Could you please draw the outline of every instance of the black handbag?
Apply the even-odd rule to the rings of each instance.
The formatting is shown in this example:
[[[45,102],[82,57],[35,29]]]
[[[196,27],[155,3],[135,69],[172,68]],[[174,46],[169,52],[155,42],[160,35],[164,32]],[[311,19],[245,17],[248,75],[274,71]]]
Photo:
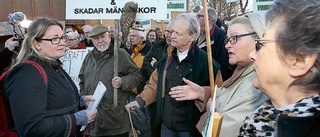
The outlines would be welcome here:
[[[151,137],[151,132],[150,123],[147,117],[143,112],[142,110],[135,106],[136,107],[132,107],[134,108],[130,110],[130,112],[132,120],[133,126],[136,130],[139,137]]]

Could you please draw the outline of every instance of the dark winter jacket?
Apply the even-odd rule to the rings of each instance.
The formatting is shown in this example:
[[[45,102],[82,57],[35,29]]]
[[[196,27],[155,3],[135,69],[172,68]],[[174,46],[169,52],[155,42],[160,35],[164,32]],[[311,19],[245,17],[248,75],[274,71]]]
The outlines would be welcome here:
[[[55,61],[50,60],[38,57],[32,57],[28,60],[33,60],[42,66],[46,73],[48,80],[48,87],[45,83],[37,68],[30,64],[22,63],[14,66],[11,72],[7,75],[4,86],[8,98],[11,106],[12,114],[17,132],[18,132],[19,136],[26,137],[26,136],[33,137],[56,136],[71,136],[77,134],[75,133],[80,131],[76,129],[76,120],[73,114],[78,111],[79,102],[80,98],[78,93],[78,89],[69,76],[63,69],[59,60]]]
[[[114,77],[114,61],[113,44],[110,44],[110,48],[103,52],[101,52],[94,48],[93,51],[88,53],[85,58],[81,67],[79,75],[80,83],[80,95],[91,95],[93,94],[98,83],[100,81],[106,86],[107,90],[102,98],[100,103],[97,109],[97,115],[94,122],[90,123],[87,127],[87,131],[90,136],[105,136],[121,134],[129,132],[130,128],[129,116],[124,106],[126,105],[128,100],[129,94],[133,88],[137,86],[142,80],[142,78],[139,72],[139,69],[125,50],[119,48],[118,53],[118,77],[120,77],[122,82],[121,87],[117,89],[118,99],[118,105],[116,106],[113,105],[113,97],[114,89],[111,82]]]

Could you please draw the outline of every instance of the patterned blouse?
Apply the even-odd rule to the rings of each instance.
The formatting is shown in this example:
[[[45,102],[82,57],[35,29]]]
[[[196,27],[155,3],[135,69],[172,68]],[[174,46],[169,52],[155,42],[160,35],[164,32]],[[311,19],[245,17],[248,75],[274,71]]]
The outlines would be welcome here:
[[[320,95],[316,95],[314,96],[302,99],[296,103],[286,106],[282,108],[278,109],[275,108],[270,100],[266,102],[261,106],[251,115],[246,117],[245,121],[244,119],[244,124],[241,126],[240,131],[239,137],[264,137],[268,136],[273,137],[277,136],[277,120],[280,114],[281,115],[287,115],[293,117],[304,117],[313,116],[315,113],[320,111]]]

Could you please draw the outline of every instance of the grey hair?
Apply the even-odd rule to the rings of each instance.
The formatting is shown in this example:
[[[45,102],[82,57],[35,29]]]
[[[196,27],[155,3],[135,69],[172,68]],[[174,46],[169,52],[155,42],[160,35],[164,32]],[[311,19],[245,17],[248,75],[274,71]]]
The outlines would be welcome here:
[[[217,14],[215,9],[211,7],[210,7],[206,10],[208,10],[208,17],[210,17],[213,24],[215,24],[217,21]]]
[[[166,27],[166,29],[167,29],[173,26],[173,21],[172,21],[168,23]]]
[[[76,32],[68,32],[66,35],[68,38],[71,37],[69,38],[76,39],[79,44],[80,40],[80,37],[78,33]]]
[[[108,30],[112,29],[115,29],[115,27],[113,26],[109,26],[108,29]]]
[[[138,33],[138,36],[142,38],[144,42],[146,40],[146,36],[145,38],[146,34],[144,30],[139,30],[141,29],[137,30],[139,29],[131,29],[130,32],[135,31],[139,32]]]
[[[275,5],[270,9],[266,15],[267,23],[270,23],[275,20],[280,24],[277,29],[275,36],[277,46],[281,52],[285,55],[291,55],[299,57],[303,57],[307,55],[317,54],[317,59],[313,67],[310,72],[313,72],[306,75],[301,78],[295,80],[291,85],[296,85],[302,87],[307,90],[319,91],[320,87],[320,49],[320,1],[318,0],[275,0]]]
[[[188,34],[191,35],[196,34],[196,38],[199,37],[200,33],[200,26],[195,16],[189,13],[183,13],[179,14],[176,18],[175,21],[179,19],[181,19],[185,21],[187,24],[188,22]]]
[[[83,27],[82,25],[82,30],[84,30],[88,28],[92,29],[93,27],[90,25],[84,25]]]
[[[266,31],[265,18],[256,13],[248,13],[243,16],[241,16],[237,17],[230,21],[229,26],[229,27],[234,24],[242,24],[246,29],[249,33],[254,32],[256,33],[255,38],[262,38],[263,33]]]

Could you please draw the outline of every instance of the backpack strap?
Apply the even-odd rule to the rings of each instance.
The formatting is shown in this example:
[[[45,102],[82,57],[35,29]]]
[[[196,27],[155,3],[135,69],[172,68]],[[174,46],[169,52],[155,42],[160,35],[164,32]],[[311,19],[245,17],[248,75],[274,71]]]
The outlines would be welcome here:
[[[48,86],[48,79],[45,71],[42,66],[35,62],[30,60],[24,60],[20,63],[24,63],[34,65],[32,66],[36,67],[40,74],[46,85]],[[3,73],[0,77],[0,83],[4,83],[5,79],[6,76],[8,76],[6,75],[12,71],[12,68],[9,69],[9,70]]]
[[[1,120],[0,127],[0,136],[14,137],[18,137],[18,134],[15,132],[10,131],[10,130],[13,126],[13,121],[10,106],[8,100],[5,99],[4,94],[2,94],[3,84],[7,75],[12,71],[12,68],[9,69],[0,76],[0,122]],[[25,63],[30,64],[37,68],[42,78],[46,85],[47,87],[48,85],[48,79],[45,71],[42,66],[35,62],[30,60],[24,60],[20,63]]]
[[[42,66],[35,62],[31,60],[23,60],[22,63],[25,63],[30,64],[37,68],[39,72],[40,73],[42,78],[47,86],[48,86],[48,79],[45,71]]]
[[[6,75],[11,71],[11,67],[9,70],[4,72],[0,77],[0,83],[4,83]]]

